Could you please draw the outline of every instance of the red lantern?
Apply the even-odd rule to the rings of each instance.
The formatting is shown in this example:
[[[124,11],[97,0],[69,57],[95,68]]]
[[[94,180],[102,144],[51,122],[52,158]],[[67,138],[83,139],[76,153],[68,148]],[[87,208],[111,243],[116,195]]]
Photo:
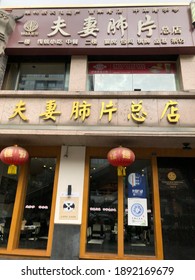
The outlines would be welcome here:
[[[8,164],[9,164],[8,170],[8,174],[16,174],[17,172],[17,165],[21,165],[28,161],[29,157],[29,155],[27,151],[23,148],[19,147],[16,145],[8,147],[7,147],[2,150],[0,154],[0,158],[3,163]]]
[[[127,148],[122,147],[118,147],[113,149],[108,152],[107,157],[108,160],[111,165],[119,167],[117,168],[118,172],[118,176],[125,176],[126,174],[126,169],[125,167],[130,165],[134,162],[135,158],[135,155],[132,150],[131,150]]]

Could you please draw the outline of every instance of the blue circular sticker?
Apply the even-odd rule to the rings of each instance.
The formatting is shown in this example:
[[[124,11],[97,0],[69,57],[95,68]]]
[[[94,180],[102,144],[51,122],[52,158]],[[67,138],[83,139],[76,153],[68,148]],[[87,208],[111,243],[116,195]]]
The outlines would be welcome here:
[[[134,216],[139,217],[144,213],[144,209],[142,205],[138,203],[134,203],[131,208],[131,212]]]

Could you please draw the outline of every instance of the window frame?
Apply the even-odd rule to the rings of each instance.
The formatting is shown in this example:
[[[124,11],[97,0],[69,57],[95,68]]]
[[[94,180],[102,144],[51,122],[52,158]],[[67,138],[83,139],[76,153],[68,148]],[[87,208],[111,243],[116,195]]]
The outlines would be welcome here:
[[[151,160],[152,178],[153,206],[154,221],[155,251],[155,256],[143,255],[125,255],[124,248],[124,225],[123,221],[124,217],[124,199],[123,177],[118,176],[118,241],[118,249],[117,253],[105,253],[87,252],[86,249],[87,236],[88,212],[88,205],[89,191],[90,183],[89,185],[90,159],[93,158],[106,158],[107,154],[110,149],[106,148],[98,148],[88,147],[86,151],[85,173],[84,178],[84,187],[83,208],[81,229],[80,252],[80,259],[127,259],[132,260],[137,259],[150,260],[154,260],[163,259],[162,231],[161,227],[160,210],[160,201],[158,183],[158,173],[156,156],[150,153],[152,152],[148,150],[133,149],[137,159],[147,159]],[[122,219],[119,217],[123,217]]]
[[[26,256],[30,256],[35,257],[44,258],[48,259],[51,255],[52,245],[54,226],[54,219],[55,207],[57,191],[57,184],[59,171],[60,159],[60,147],[26,147],[29,153],[30,157],[56,157],[56,164],[54,180],[53,188],[51,209],[49,226],[47,247],[46,250],[36,249],[26,249],[18,248],[21,228],[20,227],[22,220],[23,213],[26,195],[28,180],[29,162],[21,166],[18,181],[13,211],[11,223],[10,228],[10,232],[8,240],[7,247],[5,248],[0,248],[0,255],[4,254]]]
[[[48,89],[40,89],[36,89],[37,83],[41,83],[46,84],[50,82],[57,82],[59,78],[57,77],[54,78],[53,75],[61,75],[63,74],[63,80],[61,78],[60,81],[63,81],[63,85],[63,89],[58,90],[55,88],[51,90],[54,90],[61,91],[65,90],[66,80],[66,75],[67,67],[66,63],[58,63],[60,62],[54,63],[37,63],[31,62],[33,63],[20,63],[20,69],[18,73],[18,77],[16,81],[16,90],[28,91],[29,90],[38,91],[36,90],[43,91],[50,91],[49,87],[46,88]],[[25,81],[29,82],[32,80],[34,87],[33,89],[22,89],[22,85],[21,83],[26,77],[24,76],[27,76],[27,80]],[[62,72],[63,69],[63,73]]]
[[[12,58],[8,61],[6,69],[2,87],[2,90],[7,90],[28,91],[37,91],[36,89],[32,90],[26,90],[18,89],[22,65],[32,66],[41,65],[41,66],[45,65],[46,67],[46,75],[48,72],[48,66],[51,65],[59,65],[63,66],[64,70],[64,89],[56,91],[68,91],[69,86],[70,72],[70,66],[71,62],[70,58],[63,58],[59,59],[47,57],[38,57],[35,59],[31,58],[27,60],[28,59],[17,57],[16,59]],[[41,91],[52,91],[50,90],[38,90]],[[55,89],[52,90],[55,91]]]
[[[129,75],[129,83],[133,88],[125,89],[127,88],[122,89],[116,88],[116,91],[122,92],[123,91],[144,91],[148,92],[153,91],[173,91],[175,92],[179,90],[179,85],[177,71],[177,61],[160,61],[162,60],[156,61],[130,61],[88,61],[88,71],[87,88],[89,91],[98,91],[93,88],[95,88],[95,75],[106,75],[113,74],[118,75],[116,74],[123,75],[121,74]],[[171,79],[171,83],[175,85],[173,89],[160,89],[162,90],[156,89],[149,89],[143,90],[145,89],[137,88],[136,85],[137,75],[143,75],[150,74],[150,75],[154,74],[156,78],[158,75],[169,74],[174,75],[175,79]],[[112,90],[105,90],[105,92],[110,91],[114,91]],[[169,70],[167,65],[167,64],[169,64]],[[98,90],[99,92],[103,90]],[[90,85],[92,82],[92,86]]]

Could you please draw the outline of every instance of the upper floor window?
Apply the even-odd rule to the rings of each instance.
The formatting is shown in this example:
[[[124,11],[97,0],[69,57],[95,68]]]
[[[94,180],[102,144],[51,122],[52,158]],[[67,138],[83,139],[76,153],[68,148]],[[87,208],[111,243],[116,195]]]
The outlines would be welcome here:
[[[16,90],[44,90],[42,91],[51,90],[59,91],[62,90],[68,90],[69,76],[69,63],[52,63],[46,62],[48,63],[23,63],[19,64],[17,63],[13,63],[8,66],[6,78],[4,84],[4,89],[11,90],[15,89]]]
[[[98,62],[96,63],[90,62],[88,66],[89,67],[88,86],[88,90],[93,91],[176,91],[178,88],[177,84],[176,69],[176,63],[172,62],[104,62]]]

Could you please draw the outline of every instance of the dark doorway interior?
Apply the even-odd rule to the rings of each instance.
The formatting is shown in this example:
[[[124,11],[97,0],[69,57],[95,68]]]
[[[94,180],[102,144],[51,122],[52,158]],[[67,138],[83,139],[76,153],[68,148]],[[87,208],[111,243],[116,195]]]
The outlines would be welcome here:
[[[161,209],[161,215],[163,235],[164,258],[168,260],[195,260],[195,171],[195,158],[159,158],[158,161],[160,195]]]

